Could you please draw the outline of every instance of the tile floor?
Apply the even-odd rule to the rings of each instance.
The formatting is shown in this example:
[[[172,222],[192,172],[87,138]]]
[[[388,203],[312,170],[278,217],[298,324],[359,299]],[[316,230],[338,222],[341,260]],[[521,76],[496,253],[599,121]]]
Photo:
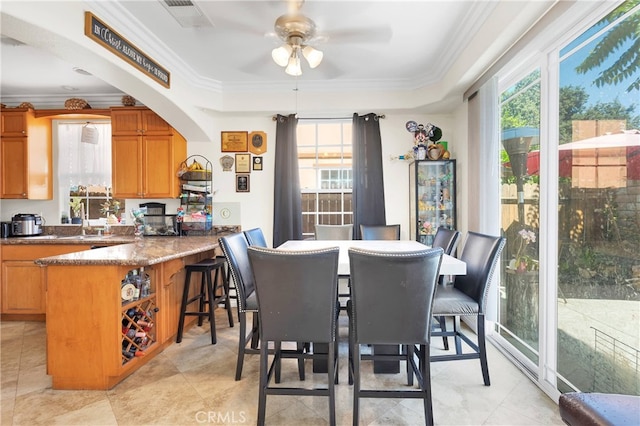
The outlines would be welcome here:
[[[211,346],[208,325],[191,327],[180,344],[173,344],[131,376],[109,391],[53,391],[45,367],[45,324],[35,322],[1,322],[1,413],[0,424],[7,425],[122,425],[255,424],[257,407],[258,355],[246,355],[242,381],[234,381],[238,327],[228,328],[222,309],[217,309],[218,343]],[[489,363],[492,385],[488,387],[483,386],[478,360],[433,363],[432,368],[432,381],[434,416],[437,425],[562,425],[556,404],[510,363],[493,347],[489,344]],[[267,425],[328,425],[328,405],[324,397],[269,396],[267,400]],[[360,425],[424,425],[421,399],[366,399],[361,402]],[[352,425],[352,390],[347,383],[346,342],[346,318],[341,316],[340,383],[337,387],[337,417],[339,425]],[[370,372],[365,374],[363,385],[377,379],[385,383],[403,383],[404,374],[376,377]],[[294,359],[283,363],[283,381],[290,379],[297,382],[297,371]],[[312,374],[309,363],[307,369],[307,384],[326,383],[326,374]],[[91,344],[89,332],[87,344]]]

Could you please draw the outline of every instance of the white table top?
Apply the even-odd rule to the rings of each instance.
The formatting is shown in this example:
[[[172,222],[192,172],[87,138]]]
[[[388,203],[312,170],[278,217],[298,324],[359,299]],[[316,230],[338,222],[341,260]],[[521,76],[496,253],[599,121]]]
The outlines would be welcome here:
[[[339,275],[350,275],[350,269],[348,251],[350,247],[392,252],[421,250],[428,246],[416,241],[410,240],[289,240],[278,247],[278,249],[289,250],[309,250],[321,248],[336,247],[340,248],[338,272]],[[466,263],[454,257],[444,254],[440,270],[440,275],[466,275]]]

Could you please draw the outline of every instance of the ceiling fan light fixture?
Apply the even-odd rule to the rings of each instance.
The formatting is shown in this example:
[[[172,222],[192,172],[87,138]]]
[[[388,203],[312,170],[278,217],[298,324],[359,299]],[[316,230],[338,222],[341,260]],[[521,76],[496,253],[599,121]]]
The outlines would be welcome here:
[[[272,50],[272,57],[275,63],[282,67],[288,66],[289,61],[289,57],[291,56],[292,50],[291,46],[288,44],[284,44],[279,47]]]
[[[305,46],[302,50],[302,52],[307,61],[308,61],[309,65],[312,69],[317,67],[321,62],[323,58],[323,52],[314,48],[310,46]]]
[[[301,67],[300,58],[295,51],[290,57],[288,63],[288,64],[285,70],[286,73],[292,76],[298,76],[302,75],[302,71]]]

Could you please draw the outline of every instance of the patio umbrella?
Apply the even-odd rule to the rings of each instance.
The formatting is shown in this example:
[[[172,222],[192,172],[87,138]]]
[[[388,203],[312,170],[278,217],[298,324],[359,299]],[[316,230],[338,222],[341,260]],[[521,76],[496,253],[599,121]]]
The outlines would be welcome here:
[[[558,149],[559,161],[559,175],[562,177],[572,177],[573,155],[573,151],[578,150],[595,150],[592,155],[596,157],[600,154],[605,154],[599,150],[626,147],[627,167],[627,179],[640,179],[640,130],[628,130],[621,133],[611,134],[607,134],[560,145]],[[527,160],[527,172],[530,176],[539,174],[540,164],[540,152],[538,150],[529,152]]]

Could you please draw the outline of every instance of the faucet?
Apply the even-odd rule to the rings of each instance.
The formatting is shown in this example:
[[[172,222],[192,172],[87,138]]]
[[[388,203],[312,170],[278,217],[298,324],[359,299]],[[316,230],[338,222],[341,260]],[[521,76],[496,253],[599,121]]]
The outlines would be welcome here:
[[[87,221],[85,214],[84,203],[82,203],[80,204],[81,208],[81,212],[82,226],[82,231],[81,233],[83,236],[86,235],[86,231]]]

